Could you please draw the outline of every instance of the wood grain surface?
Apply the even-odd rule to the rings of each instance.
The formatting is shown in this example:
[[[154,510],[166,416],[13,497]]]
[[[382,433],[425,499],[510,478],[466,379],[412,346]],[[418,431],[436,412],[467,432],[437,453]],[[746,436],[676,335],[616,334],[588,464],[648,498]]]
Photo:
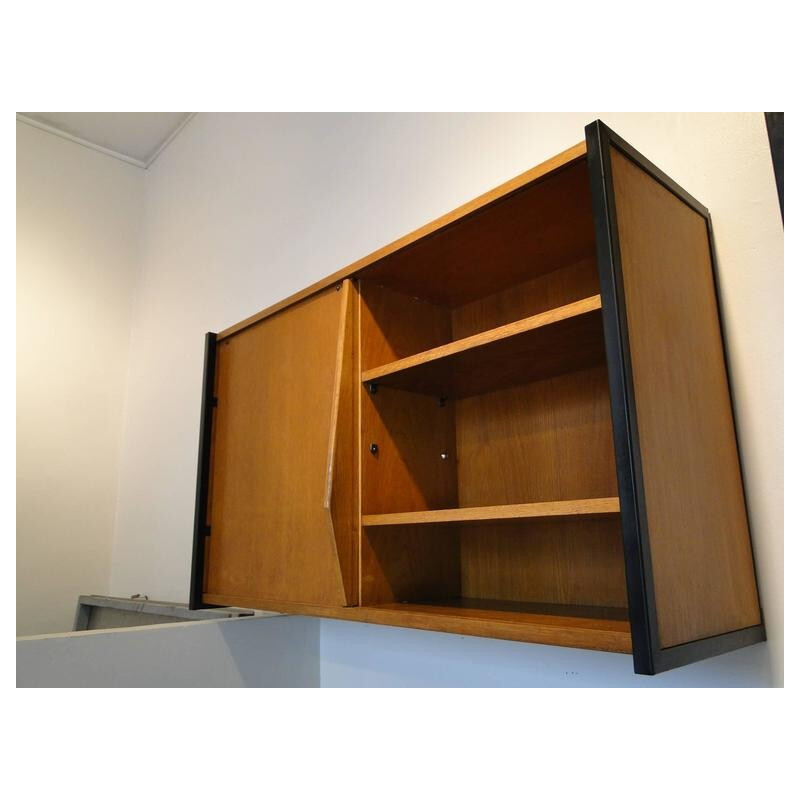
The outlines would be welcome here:
[[[617,489],[607,372],[604,365],[506,390],[460,400],[455,404],[458,464],[458,488],[459,506],[466,507],[554,501],[617,496]]]
[[[358,425],[356,404],[357,390],[357,362],[356,294],[351,280],[345,279],[339,287],[341,299],[331,415],[324,506],[329,513],[347,605],[356,605],[358,601],[359,526],[358,521],[359,498],[358,475]]]
[[[389,604],[377,607],[335,608],[305,604],[280,602],[230,595],[206,594],[203,599],[210,604],[250,607],[287,613],[307,615],[484,637],[631,654],[632,650],[629,621],[620,618],[618,610],[610,610],[608,619],[581,615],[583,609],[577,608],[571,613],[560,607],[554,609],[560,613],[528,613],[512,610],[462,607],[458,602],[448,605],[416,604]]]
[[[599,294],[591,297],[517,321],[362,372],[362,381],[429,394],[454,398],[466,397],[544,378],[602,363],[605,359]]]
[[[600,290],[596,258],[594,254],[566,266],[531,278],[501,291],[497,291],[452,309],[451,314],[452,340],[461,339],[597,295]],[[385,359],[385,363],[393,359]]]
[[[534,521],[464,526],[461,530],[461,593],[463,597],[499,601],[536,602],[590,606],[623,608],[628,605],[620,519],[552,519],[542,518]]]
[[[612,146],[611,159],[639,435],[660,644],[664,648],[761,623],[760,614],[714,284],[706,220]]]
[[[362,370],[367,370],[452,342],[451,313],[449,309],[392,290],[368,280],[360,280],[358,284],[361,301],[362,354],[361,361]]]
[[[367,273],[372,280],[452,309],[594,255],[595,246],[587,164],[585,159],[578,159],[474,212],[375,262]]]
[[[520,520],[547,517],[597,516],[618,515],[620,510],[618,497],[575,500],[460,508],[402,513],[365,515],[362,519],[362,524],[367,527],[406,525],[436,525],[458,523],[475,523],[506,520]]]
[[[334,399],[337,389],[337,356],[343,355],[341,333],[342,296],[333,287],[218,343],[217,383],[210,513],[212,534],[208,539],[207,592],[340,606],[348,602],[338,558],[348,559],[350,550],[344,543],[340,553],[332,530],[331,513],[324,505],[330,493],[328,464]],[[346,422],[340,416],[338,424],[342,433]]]

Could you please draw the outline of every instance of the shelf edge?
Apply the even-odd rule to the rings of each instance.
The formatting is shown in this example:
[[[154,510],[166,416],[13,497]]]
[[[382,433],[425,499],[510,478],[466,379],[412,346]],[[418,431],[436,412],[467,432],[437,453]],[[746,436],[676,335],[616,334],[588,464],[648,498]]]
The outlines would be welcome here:
[[[516,616],[510,611],[505,619],[479,619],[466,617],[455,609],[453,614],[443,615],[413,608],[406,610],[366,606],[354,607],[327,607],[298,603],[209,593],[202,596],[205,602],[217,605],[259,609],[285,613],[426,630],[524,642],[630,654],[632,650],[629,624],[610,621],[607,626],[587,627],[571,623],[568,618],[548,618],[542,614],[537,620]]]
[[[476,522],[506,520],[521,520],[542,518],[589,517],[616,515],[620,513],[619,497],[608,497],[583,500],[574,500],[449,509],[362,515],[362,525],[365,527]]]
[[[517,336],[549,325],[601,310],[601,298],[598,294],[534,315],[434,348],[362,372],[361,379],[362,383],[369,383],[403,371],[435,361],[440,360],[499,341]]]

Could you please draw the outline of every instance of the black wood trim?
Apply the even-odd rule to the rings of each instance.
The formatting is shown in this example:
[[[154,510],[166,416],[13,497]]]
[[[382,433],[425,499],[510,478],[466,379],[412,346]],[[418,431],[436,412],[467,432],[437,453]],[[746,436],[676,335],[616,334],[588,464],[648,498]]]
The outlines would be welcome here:
[[[774,172],[782,219],[784,218],[784,112],[765,112],[765,119],[770,146]]]
[[[642,674],[655,674],[654,653],[658,637],[641,466],[624,293],[621,274],[616,211],[610,161],[610,130],[599,120],[586,127],[587,153],[597,249],[605,343],[608,371],[623,537],[623,542],[635,672]]]
[[[689,664],[751,645],[765,641],[766,637],[764,624],[758,625],[706,638],[660,650],[657,657],[657,673]]]
[[[635,673],[653,674],[764,640],[766,636],[763,624],[664,649],[660,647],[641,458],[633,382],[610,153],[612,145],[690,207],[705,218],[708,229],[712,267],[721,331],[722,324],[713,238],[709,210],[599,120],[585,128],[597,249],[617,469]],[[722,335],[726,373],[730,390],[729,365]]]
[[[205,337],[205,346],[198,459],[191,576],[189,608],[193,610],[210,606],[202,601],[205,566],[205,556],[206,538],[210,533],[207,518],[210,474],[209,476],[212,435],[213,409],[217,405],[214,395],[217,342],[217,334],[208,332]]]

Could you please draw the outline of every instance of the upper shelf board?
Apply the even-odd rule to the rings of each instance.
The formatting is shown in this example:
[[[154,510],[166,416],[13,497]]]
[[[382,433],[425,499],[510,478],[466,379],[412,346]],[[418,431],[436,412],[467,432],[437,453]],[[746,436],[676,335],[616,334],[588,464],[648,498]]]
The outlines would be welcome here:
[[[498,521],[522,521],[543,518],[553,519],[575,517],[601,517],[618,515],[620,511],[619,498],[615,497],[599,498],[477,507],[366,515],[362,516],[362,524],[367,527],[377,526],[467,523],[478,523]]]
[[[455,399],[484,393],[601,364],[604,356],[600,295],[594,296],[487,331],[372,369],[362,372],[362,382]]]

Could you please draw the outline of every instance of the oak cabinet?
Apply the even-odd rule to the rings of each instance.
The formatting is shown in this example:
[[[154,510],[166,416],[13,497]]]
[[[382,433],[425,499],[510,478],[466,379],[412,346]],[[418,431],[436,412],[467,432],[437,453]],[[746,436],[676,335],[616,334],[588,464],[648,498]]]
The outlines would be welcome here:
[[[653,673],[764,639],[716,293],[712,234],[707,210],[599,121],[586,128],[586,141],[292,297],[218,334],[207,334],[191,594],[191,605],[233,605],[633,654],[635,671]]]

